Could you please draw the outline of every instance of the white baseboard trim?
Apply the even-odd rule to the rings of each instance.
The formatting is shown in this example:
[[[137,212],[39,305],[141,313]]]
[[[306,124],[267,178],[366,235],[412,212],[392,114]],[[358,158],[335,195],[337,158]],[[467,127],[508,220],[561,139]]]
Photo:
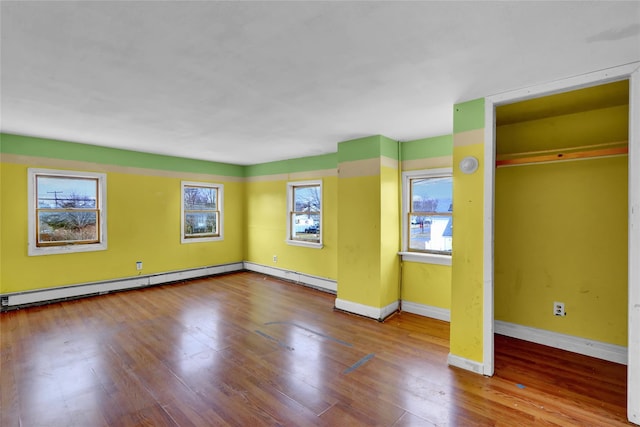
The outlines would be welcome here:
[[[97,282],[86,283],[60,287],[0,295],[3,308],[8,307],[26,305],[64,299],[101,294],[117,291],[173,282],[195,278],[243,270],[243,262],[213,266],[141,276]]]
[[[448,365],[471,371],[480,375],[484,375],[484,365],[483,363],[468,359],[449,353],[447,360]]]
[[[628,361],[628,352],[627,347],[596,341],[578,337],[525,326],[497,320],[494,320],[494,332],[503,335],[528,341],[581,354],[626,365]]]
[[[425,305],[409,301],[402,300],[402,311],[448,322],[450,322],[450,310],[438,307]]]
[[[341,310],[348,312],[375,319],[381,321],[398,310],[399,305],[398,300],[384,307],[380,308],[365,305],[337,298],[335,299],[335,308]]]
[[[385,319],[394,313],[398,311],[399,307],[399,301],[395,301],[386,306],[381,308],[381,315],[379,319],[379,320],[383,320]]]
[[[334,293],[337,293],[337,281],[329,279],[298,272],[267,266],[251,262],[244,261],[244,269],[250,271],[264,274],[280,278],[297,283],[300,283],[315,288]]]

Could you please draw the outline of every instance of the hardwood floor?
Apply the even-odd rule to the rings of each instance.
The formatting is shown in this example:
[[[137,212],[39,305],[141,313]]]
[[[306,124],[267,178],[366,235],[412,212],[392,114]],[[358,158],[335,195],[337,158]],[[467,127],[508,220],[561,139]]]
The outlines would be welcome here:
[[[449,331],[447,323],[406,313],[396,314],[384,323],[333,311],[334,296],[257,274],[243,272],[188,282],[100,296],[1,313],[0,320],[1,344],[0,405],[1,426],[227,426],[411,426],[558,425],[603,426],[630,425],[626,421],[626,367],[624,366],[496,335],[496,376],[488,378],[447,366]]]

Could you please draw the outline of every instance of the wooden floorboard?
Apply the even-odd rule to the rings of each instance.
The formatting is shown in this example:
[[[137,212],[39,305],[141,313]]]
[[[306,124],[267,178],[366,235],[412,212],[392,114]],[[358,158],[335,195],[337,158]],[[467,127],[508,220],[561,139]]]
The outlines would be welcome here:
[[[613,426],[632,425],[626,421],[626,366],[496,335],[495,376],[488,378],[447,366],[450,327],[447,323],[407,313],[396,314],[383,323],[333,310],[335,296],[259,274],[243,272],[169,285],[147,288],[5,312],[0,315],[0,426],[497,426]]]

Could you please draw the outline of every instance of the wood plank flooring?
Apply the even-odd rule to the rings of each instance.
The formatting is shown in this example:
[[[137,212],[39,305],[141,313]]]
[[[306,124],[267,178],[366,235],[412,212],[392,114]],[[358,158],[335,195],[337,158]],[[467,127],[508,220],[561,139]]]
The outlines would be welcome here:
[[[243,272],[182,283],[143,289],[1,313],[0,408],[2,426],[479,426],[527,426],[550,425],[609,426],[632,425],[626,422],[626,366],[611,363],[496,335],[496,376],[488,378],[447,366],[449,328],[447,323],[406,313],[398,314],[382,323],[332,310],[335,296],[254,273]]]

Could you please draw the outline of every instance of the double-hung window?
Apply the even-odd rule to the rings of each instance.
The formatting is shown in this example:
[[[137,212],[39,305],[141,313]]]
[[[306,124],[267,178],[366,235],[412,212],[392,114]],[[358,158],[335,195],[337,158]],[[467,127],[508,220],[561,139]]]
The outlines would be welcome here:
[[[181,224],[181,243],[200,242],[222,240],[223,236],[223,185],[198,182],[192,182],[182,181]]]
[[[453,231],[452,222],[453,207],[452,192],[452,172],[450,168],[403,172],[403,252],[417,254],[413,259],[427,262],[438,260],[439,256],[450,256],[452,252],[452,235]],[[444,263],[451,262],[449,257]]]
[[[29,211],[28,230],[28,252],[29,256],[102,250],[107,248],[106,235],[106,175],[101,173],[29,168],[28,173],[28,207]]]
[[[287,186],[287,207],[288,211],[287,220],[287,243],[294,245],[313,247],[322,247],[322,181],[305,181],[303,182],[290,182]]]

